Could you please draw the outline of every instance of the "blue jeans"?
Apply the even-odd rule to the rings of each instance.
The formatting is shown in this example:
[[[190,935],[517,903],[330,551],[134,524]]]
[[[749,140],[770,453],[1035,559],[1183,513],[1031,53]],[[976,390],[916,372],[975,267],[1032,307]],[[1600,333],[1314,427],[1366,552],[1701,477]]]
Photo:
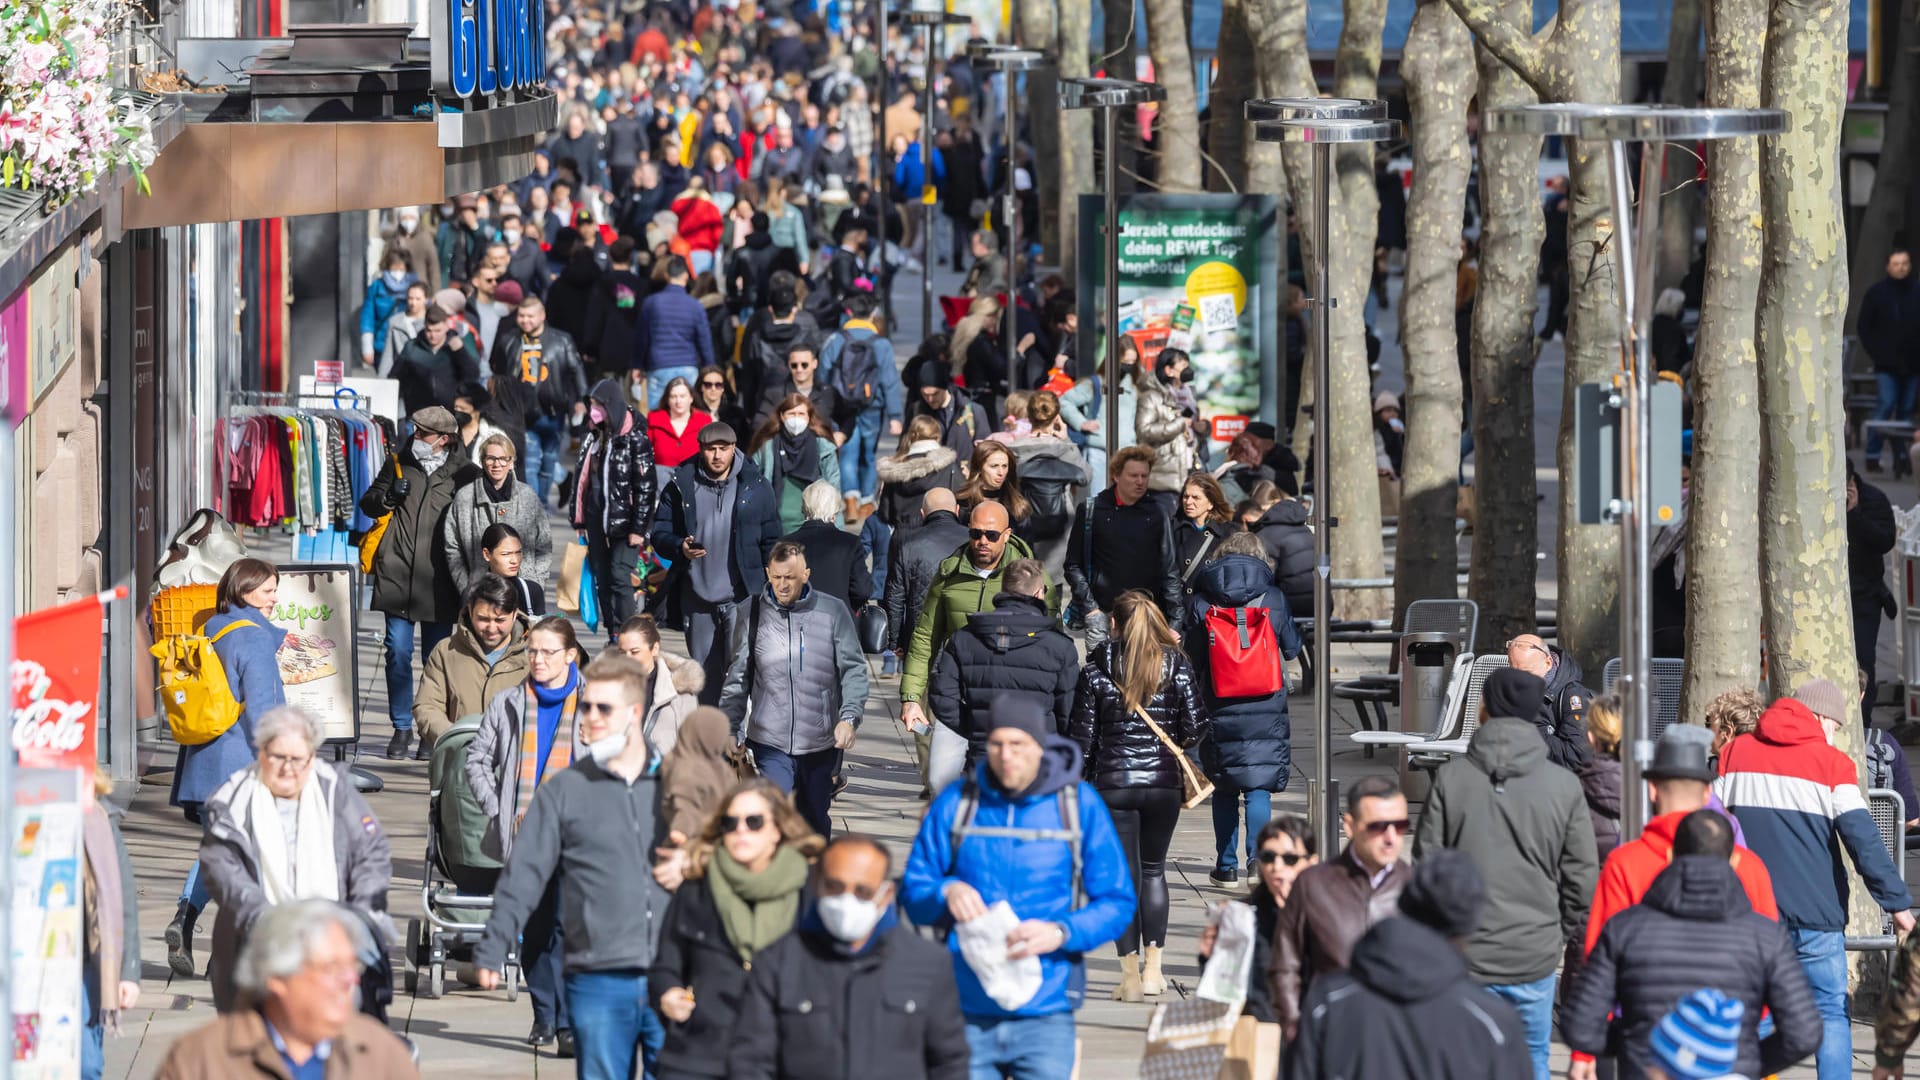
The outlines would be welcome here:
[[[83,960],[84,968],[82,984],[81,1016],[85,1025],[80,1038],[80,1075],[83,1080],[101,1080],[104,1072],[104,1023],[96,1008],[101,1002],[104,993],[99,985],[98,965]],[[111,988],[117,1005],[118,986]]]
[[[846,443],[839,449],[842,495],[859,497],[863,502],[874,502],[878,484],[877,471],[877,450],[885,410],[877,407],[868,409],[857,416]]]
[[[542,415],[528,426],[526,433],[526,454],[522,464],[522,480],[533,488],[537,499],[545,507],[559,469],[565,441],[564,427],[560,418]]]
[[[676,378],[685,378],[690,387],[698,380],[699,368],[694,366],[668,366],[651,370],[647,373],[646,380],[649,412],[658,409],[666,387]],[[749,433],[735,433],[743,440],[749,437]]]
[[[203,911],[210,901],[210,892],[202,874],[200,865],[197,858],[190,867],[179,898],[180,902],[189,903],[195,912]]]
[[[396,730],[411,731],[413,727],[414,686],[412,665],[415,637],[415,623],[389,613],[385,618],[384,654],[389,711],[392,724]],[[434,647],[451,635],[452,624],[423,622],[419,626],[422,661],[429,655]]]
[[[1883,373],[1875,373],[1878,397],[1872,420],[1907,420],[1913,415],[1917,395],[1920,391],[1920,376],[1899,376]],[[1865,452],[1867,460],[1877,460],[1881,454],[1882,434],[1878,429],[1869,429],[1866,441]],[[1902,452],[1896,446],[1895,453]]]
[[[1852,1074],[1852,1051],[1847,988],[1847,969],[1843,932],[1788,929],[1823,1023],[1823,1035],[1815,1057],[1819,1080],[1844,1080]]]
[[[566,995],[563,966],[564,947],[560,917],[560,900],[561,874],[556,868],[541,899],[524,925],[521,935],[521,961],[536,1023],[546,1023],[558,1030],[569,1030],[572,1026]]]
[[[1216,846],[1216,870],[1227,872],[1235,871],[1238,865],[1236,852],[1240,823],[1240,800],[1244,795],[1247,865],[1250,870],[1255,866],[1257,855],[1256,845],[1258,834],[1271,818],[1271,795],[1268,791],[1239,789],[1229,778],[1217,778],[1211,804]]]
[[[833,778],[839,754],[831,748],[795,756],[760,742],[749,740],[746,745],[752,750],[759,773],[793,798],[797,811],[822,838],[831,838],[830,806],[833,792]]]
[[[566,995],[576,1041],[576,1074],[579,1080],[632,1080],[639,1064],[651,1076],[655,1060],[664,1042],[665,1031],[660,1017],[649,1007],[646,976],[641,969],[571,972],[565,976]]]
[[[1076,1056],[1074,1017],[1070,1011],[1041,1016],[989,1019],[968,1018],[966,1026],[971,1058],[969,1080],[1061,1080],[1072,1073]]]
[[[1550,1045],[1553,1022],[1553,1011],[1557,974],[1551,974],[1539,980],[1525,983],[1487,986],[1488,990],[1514,1006],[1524,1026],[1536,1080],[1550,1080]]]

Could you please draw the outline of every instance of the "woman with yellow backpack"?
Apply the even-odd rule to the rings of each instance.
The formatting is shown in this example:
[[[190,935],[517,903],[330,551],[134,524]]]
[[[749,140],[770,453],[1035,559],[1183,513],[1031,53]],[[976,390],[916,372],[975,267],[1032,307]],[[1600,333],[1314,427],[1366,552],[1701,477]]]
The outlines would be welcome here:
[[[223,729],[186,736],[209,736],[197,744],[181,743],[169,803],[181,807],[189,821],[200,825],[202,804],[233,774],[255,761],[252,739],[254,720],[286,700],[276,655],[288,633],[267,621],[277,599],[278,574],[273,564],[254,558],[240,558],[226,569],[217,588],[215,612],[195,635],[206,639],[219,663],[220,674],[206,673],[217,681],[224,678],[227,702],[238,703],[237,717]],[[174,918],[165,930],[169,967],[182,978],[195,974],[192,944],[195,922],[210,898],[197,860],[189,871]],[[207,694],[219,698],[220,687],[204,687]]]

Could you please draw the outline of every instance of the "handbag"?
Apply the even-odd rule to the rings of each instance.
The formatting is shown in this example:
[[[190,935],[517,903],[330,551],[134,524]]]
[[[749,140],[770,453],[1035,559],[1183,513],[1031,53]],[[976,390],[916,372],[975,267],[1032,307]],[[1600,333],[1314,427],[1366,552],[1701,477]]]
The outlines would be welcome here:
[[[375,519],[373,524],[362,536],[359,542],[359,561],[360,569],[363,574],[373,574],[380,543],[391,523],[393,511],[389,510]],[[397,454],[393,458],[394,475],[397,480],[403,477]]]
[[[1183,785],[1183,809],[1190,809],[1205,801],[1213,794],[1214,784],[1200,774],[1183,749],[1179,747],[1151,717],[1143,707],[1135,706],[1134,711],[1175,758],[1181,770]]]
[[[886,651],[889,623],[888,617],[884,608],[877,604],[868,603],[856,615],[856,623],[857,633],[864,652],[869,655],[875,655]]]
[[[555,598],[556,607],[563,612],[576,615],[581,613],[581,581],[586,562],[586,547],[583,539],[565,547],[563,562]]]

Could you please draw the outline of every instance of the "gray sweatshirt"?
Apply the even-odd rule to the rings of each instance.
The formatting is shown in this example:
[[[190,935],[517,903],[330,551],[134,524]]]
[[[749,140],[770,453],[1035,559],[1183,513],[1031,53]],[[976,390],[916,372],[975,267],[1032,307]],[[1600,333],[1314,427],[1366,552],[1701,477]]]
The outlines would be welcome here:
[[[561,871],[560,916],[565,947],[564,968],[569,972],[646,968],[652,961],[669,897],[652,878],[653,849],[665,839],[664,820],[657,814],[659,786],[654,764],[632,784],[586,757],[540,785],[518,831],[494,896],[494,905],[473,960],[478,967],[500,971],[508,949],[539,902],[555,870]]]

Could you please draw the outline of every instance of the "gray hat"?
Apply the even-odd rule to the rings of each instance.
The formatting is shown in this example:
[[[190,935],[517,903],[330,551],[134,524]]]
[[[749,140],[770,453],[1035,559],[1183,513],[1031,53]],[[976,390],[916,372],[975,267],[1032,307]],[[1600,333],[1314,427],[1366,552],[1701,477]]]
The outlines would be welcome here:
[[[732,426],[726,422],[715,421],[701,428],[697,437],[698,445],[703,448],[718,444],[737,444],[738,440],[736,433]]]
[[[426,407],[415,411],[410,418],[415,428],[429,433],[449,436],[457,433],[458,425],[451,411],[444,407],[436,405]]]
[[[1655,744],[1653,759],[1643,772],[1645,778],[1650,780],[1689,779],[1710,784],[1718,778],[1710,762],[1713,734],[1706,728],[1695,725],[1676,723],[1668,726]]]
[[[1834,722],[1843,722],[1851,710],[1846,696],[1840,688],[1827,679],[1815,679],[1801,685],[1794,691],[1793,698],[1804,705],[1817,716]]]
[[[1038,701],[1028,695],[1008,694],[995,699],[990,707],[989,731],[1010,728],[1022,731],[1043,745],[1058,732],[1050,712]]]

